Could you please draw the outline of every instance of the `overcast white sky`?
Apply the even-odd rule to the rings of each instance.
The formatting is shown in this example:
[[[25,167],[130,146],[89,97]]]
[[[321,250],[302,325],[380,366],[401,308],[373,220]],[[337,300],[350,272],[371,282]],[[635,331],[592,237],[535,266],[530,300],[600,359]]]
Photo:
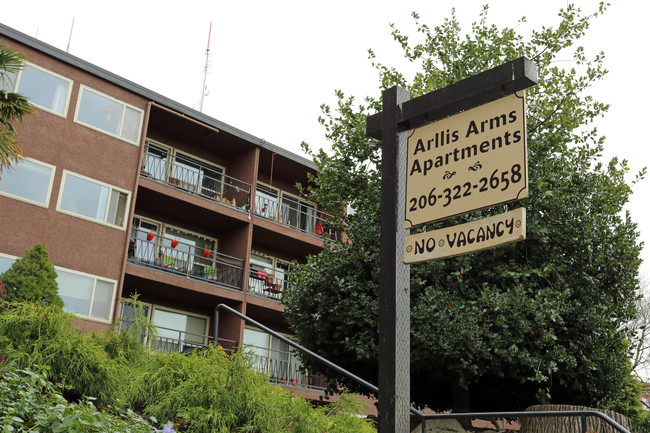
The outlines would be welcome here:
[[[566,0],[531,1],[527,0],[404,0],[400,1],[330,0],[321,2],[277,0],[222,1],[188,0],[183,2],[138,0],[102,2],[83,0],[22,0],[4,8],[0,21],[5,24],[164,95],[191,107],[198,107],[210,21],[213,27],[210,41],[211,63],[207,84],[209,92],[202,110],[207,114],[274,144],[300,154],[300,142],[304,140],[314,147],[327,146],[318,119],[321,103],[334,104],[334,89],[362,98],[367,95],[378,96],[377,76],[367,59],[367,48],[373,48],[382,63],[399,66],[401,62],[399,49],[390,36],[389,23],[393,22],[405,33],[414,35],[410,13],[415,10],[430,27],[441,23],[454,6],[465,30],[477,18],[483,4],[489,3],[491,21],[500,26],[515,26],[524,36],[534,28],[557,25],[557,11],[568,4]],[[639,0],[614,0],[606,15],[596,20],[582,42],[590,53],[605,50],[609,75],[592,93],[601,100],[613,104],[610,112],[599,124],[599,129],[606,137],[606,157],[617,156],[629,160],[632,174],[648,164],[647,103],[650,93],[644,79],[647,44],[647,18],[650,14],[650,2]],[[636,185],[629,208],[646,244],[650,244],[650,178]],[[650,245],[643,253],[642,275],[650,280]],[[584,10],[596,10],[596,0],[576,0],[576,4]],[[517,25],[523,15],[529,22]]]

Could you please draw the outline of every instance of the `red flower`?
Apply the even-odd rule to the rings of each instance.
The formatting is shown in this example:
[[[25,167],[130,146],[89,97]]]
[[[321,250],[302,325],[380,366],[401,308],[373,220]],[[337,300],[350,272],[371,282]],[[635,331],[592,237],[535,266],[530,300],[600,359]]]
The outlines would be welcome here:
[[[450,307],[451,306],[450,302],[447,302],[447,307]]]

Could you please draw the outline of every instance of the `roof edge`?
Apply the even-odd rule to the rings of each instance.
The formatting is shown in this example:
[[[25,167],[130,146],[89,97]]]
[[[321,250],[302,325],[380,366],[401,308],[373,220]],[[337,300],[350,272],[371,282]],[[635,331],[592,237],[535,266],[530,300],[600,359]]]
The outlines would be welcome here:
[[[287,158],[295,162],[306,166],[316,171],[317,167],[313,161],[285,149],[214,118],[162,95],[100,67],[10,27],[0,23],[0,34],[46,54],[70,65],[80,69],[148,99],[158,104],[180,113],[186,116],[247,141],[255,145]]]

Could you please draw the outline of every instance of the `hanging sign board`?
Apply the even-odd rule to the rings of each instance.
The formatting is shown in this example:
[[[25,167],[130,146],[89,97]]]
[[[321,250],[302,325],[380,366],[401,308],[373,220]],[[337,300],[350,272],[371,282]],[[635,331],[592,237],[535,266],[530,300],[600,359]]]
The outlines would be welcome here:
[[[408,154],[405,228],[410,228],[497,205],[522,199],[528,196],[527,161],[527,146],[524,90],[410,131],[408,141]]]
[[[479,251],[520,241],[525,239],[526,227],[526,215],[525,208],[520,208],[502,214],[479,220],[438,230],[406,236],[404,254],[404,264],[410,264],[445,258]]]

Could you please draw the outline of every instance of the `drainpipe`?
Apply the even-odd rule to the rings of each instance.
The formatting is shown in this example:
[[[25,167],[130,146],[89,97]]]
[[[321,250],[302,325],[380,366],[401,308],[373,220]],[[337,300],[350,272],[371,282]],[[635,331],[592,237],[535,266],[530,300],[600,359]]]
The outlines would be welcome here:
[[[273,170],[274,162],[274,157],[278,154],[276,153],[272,153],[271,168],[270,176],[269,185],[272,186]]]

